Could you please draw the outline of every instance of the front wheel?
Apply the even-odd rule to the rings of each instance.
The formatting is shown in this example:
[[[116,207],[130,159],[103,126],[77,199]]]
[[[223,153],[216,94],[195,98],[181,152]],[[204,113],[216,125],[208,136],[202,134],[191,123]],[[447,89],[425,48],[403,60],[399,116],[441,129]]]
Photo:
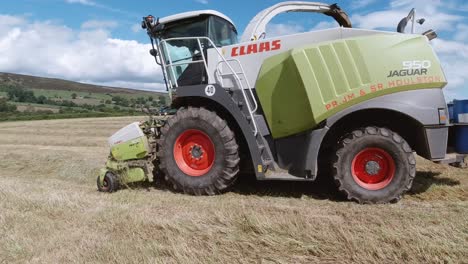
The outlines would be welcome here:
[[[216,113],[202,108],[189,107],[178,110],[176,114],[168,120],[166,124],[162,129],[162,135],[159,142],[160,160],[160,167],[165,175],[165,179],[172,184],[173,188],[193,195],[212,195],[222,192],[232,185],[236,179],[239,171],[239,148],[234,135],[225,120],[221,119]]]
[[[416,163],[415,156],[412,150],[405,140],[395,132],[385,128],[367,127],[367,128],[356,130],[344,137],[339,143],[339,147],[335,157],[335,161],[333,165],[334,179],[340,191],[350,200],[354,200],[360,203],[382,203],[397,202],[406,191],[410,190],[416,173]]]
[[[111,193],[117,191],[119,187],[119,183],[117,177],[111,172],[107,172],[105,175],[103,180],[101,184],[101,178],[98,176],[97,181],[97,187],[99,192],[106,192]]]

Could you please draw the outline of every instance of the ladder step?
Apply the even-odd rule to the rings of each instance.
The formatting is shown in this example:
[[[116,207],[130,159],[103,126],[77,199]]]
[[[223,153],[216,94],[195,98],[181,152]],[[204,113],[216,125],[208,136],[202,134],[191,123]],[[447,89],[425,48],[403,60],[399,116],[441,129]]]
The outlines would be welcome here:
[[[269,172],[265,173],[265,178],[259,180],[277,180],[282,181],[280,180],[293,181],[312,181],[315,179],[313,178],[304,178],[295,176],[290,174],[286,171],[277,171],[279,172],[271,171],[267,171]]]
[[[263,159],[262,157],[262,161],[265,165],[269,166],[273,164],[275,162],[273,160],[267,159]]]
[[[227,76],[231,76],[236,74],[237,75],[245,75],[245,73],[241,72],[236,72],[235,74],[231,73],[220,73],[219,76],[223,77]]]

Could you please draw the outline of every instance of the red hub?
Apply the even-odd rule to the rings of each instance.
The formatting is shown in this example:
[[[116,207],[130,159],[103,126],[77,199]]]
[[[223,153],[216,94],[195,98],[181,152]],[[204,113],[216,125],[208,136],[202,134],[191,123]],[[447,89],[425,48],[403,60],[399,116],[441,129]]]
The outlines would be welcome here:
[[[353,160],[351,168],[353,177],[356,183],[367,190],[380,190],[388,186],[394,177],[395,173],[395,163],[392,157],[385,150],[378,148],[366,148],[356,155]]]
[[[196,177],[202,176],[209,172],[214,163],[215,157],[215,147],[209,136],[199,130],[191,129],[183,132],[176,140],[173,152],[176,163],[181,171],[189,176]]]

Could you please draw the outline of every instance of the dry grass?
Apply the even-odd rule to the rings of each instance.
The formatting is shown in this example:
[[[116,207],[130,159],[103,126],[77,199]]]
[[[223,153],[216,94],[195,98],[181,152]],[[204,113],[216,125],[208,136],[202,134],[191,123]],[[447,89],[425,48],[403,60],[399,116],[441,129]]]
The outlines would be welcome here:
[[[0,263],[82,263],[86,262],[99,263],[117,262],[132,263],[225,263],[229,262],[252,263],[309,263],[314,262],[337,263],[468,263],[468,171],[433,164],[419,159],[419,170],[413,190],[398,204],[369,206],[336,200],[333,195],[314,184],[294,183],[260,183],[243,178],[233,191],[221,196],[211,197],[194,197],[171,193],[163,188],[143,186],[109,195],[98,193],[95,186],[96,174],[107,156],[106,137],[135,118],[110,118],[105,119],[62,120],[4,123],[0,125]]]

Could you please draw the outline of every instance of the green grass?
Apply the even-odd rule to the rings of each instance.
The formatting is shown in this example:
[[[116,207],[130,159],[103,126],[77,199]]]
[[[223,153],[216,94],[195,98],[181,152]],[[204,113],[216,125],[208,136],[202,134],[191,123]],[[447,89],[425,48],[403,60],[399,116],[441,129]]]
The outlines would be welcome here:
[[[27,103],[17,102],[13,102],[9,101],[10,104],[13,104],[19,106],[26,106],[43,107],[59,109],[61,107],[59,106],[53,105],[41,104]],[[78,108],[78,107],[75,109],[84,109],[82,108]]]
[[[79,92],[74,91],[58,90],[53,90],[33,89],[29,89],[33,91],[35,96],[37,97],[41,96],[41,95],[51,99],[56,99],[71,100],[72,98],[72,94],[76,94],[79,97],[90,97],[94,99],[105,100],[111,99],[112,97],[108,95],[99,93]]]
[[[140,97],[144,97],[147,98],[151,96],[155,99],[162,95],[159,94],[143,91],[132,94],[126,93],[112,93],[109,95],[104,93],[82,92],[73,91],[59,90],[51,90],[35,89],[31,89],[34,93],[37,98],[42,95],[51,99],[57,99],[57,98],[65,100],[72,100],[72,94],[76,94],[79,97],[90,97],[91,99],[106,100],[110,100],[114,96],[120,96],[127,99],[136,99]]]

